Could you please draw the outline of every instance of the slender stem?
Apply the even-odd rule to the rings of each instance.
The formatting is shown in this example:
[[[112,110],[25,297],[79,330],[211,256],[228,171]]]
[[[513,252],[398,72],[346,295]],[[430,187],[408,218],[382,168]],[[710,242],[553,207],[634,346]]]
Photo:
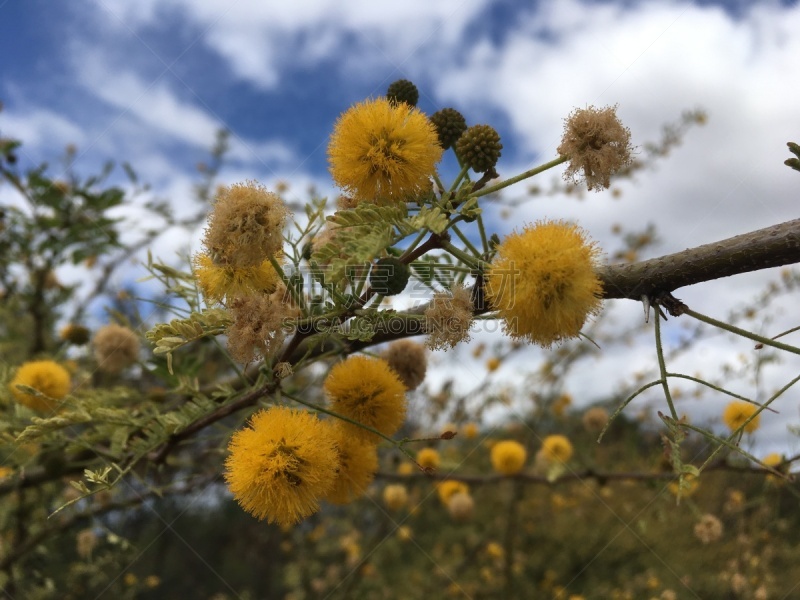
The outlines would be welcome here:
[[[757,406],[761,406],[760,404],[746,397],[737,394],[716,385],[710,382],[688,375],[675,373],[667,373],[667,377],[680,378],[689,380],[706,386],[714,390],[727,395],[752,404],[756,404]],[[778,413],[773,409],[768,409],[771,411]]]
[[[335,418],[339,419],[366,430],[380,437],[389,442],[396,447],[399,446],[398,442],[382,433],[376,429],[372,427],[359,422],[310,402],[309,402],[284,391],[281,393],[286,397],[313,410],[323,413]]]
[[[734,438],[744,432],[745,428],[751,421],[759,416],[761,412],[767,408],[773,401],[779,397],[800,380],[800,375],[798,375],[774,394],[761,406],[735,431],[728,437],[726,445],[730,445]],[[721,450],[723,446],[718,446],[707,459],[700,468],[702,470]],[[737,446],[736,449],[747,456],[749,456]]]
[[[453,182],[449,190],[451,194],[455,192],[460,184],[462,179],[466,176],[469,169],[468,165],[463,165],[459,173]]]
[[[482,214],[477,214],[477,222],[481,239],[484,254],[488,254],[490,250],[484,224],[482,217]]]
[[[438,188],[440,193],[442,194],[446,191],[445,190],[444,186],[437,172],[434,172],[432,176],[434,181]]]
[[[444,249],[466,264],[474,268],[480,269],[484,269],[490,266],[486,262],[471,256],[459,249],[448,242],[442,242],[442,248]]]
[[[305,314],[307,313],[304,298],[299,293],[289,280],[275,256],[270,255],[268,258],[273,267],[290,293],[292,298]]]
[[[655,313],[655,336],[657,355],[660,374],[660,382],[664,391],[671,415],[674,420],[678,421],[678,416],[670,393],[668,381],[668,374],[663,353],[660,324],[660,313],[657,306],[654,315]]]
[[[412,255],[415,250],[419,245],[427,234],[427,229],[419,232],[417,236],[401,256],[400,259],[401,261],[405,262],[406,257]]]
[[[694,311],[687,307],[683,312],[688,315],[696,319],[716,327],[752,340],[762,344],[774,347],[791,353],[800,355],[800,348],[781,343],[765,337],[758,335],[735,326],[712,318]]]
[[[480,258],[481,254],[478,250],[470,241],[466,236],[458,227],[454,225],[452,229],[465,245],[473,254],[476,258]]]
[[[622,403],[620,405],[611,416],[605,426],[600,433],[597,442],[600,443],[606,432],[614,420],[627,406],[631,402],[639,395],[648,389],[661,383],[658,379],[642,386],[632,394]]]
[[[505,180],[495,185],[484,188],[479,191],[469,194],[468,198],[476,198],[493,193],[510,186],[518,182],[536,175],[565,162],[570,158],[566,156],[560,156],[560,157],[530,170],[524,172],[514,177]]]

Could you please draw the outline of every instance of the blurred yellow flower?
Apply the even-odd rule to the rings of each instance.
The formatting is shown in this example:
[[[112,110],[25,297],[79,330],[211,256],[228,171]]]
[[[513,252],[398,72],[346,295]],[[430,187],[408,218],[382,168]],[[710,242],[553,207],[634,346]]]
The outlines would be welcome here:
[[[336,184],[359,199],[379,203],[403,201],[427,189],[436,164],[441,158],[443,152],[434,126],[424,114],[403,102],[394,104],[384,97],[358,103],[342,114],[335,124],[328,148],[331,174]]]
[[[777,453],[770,453],[762,459],[763,464],[769,467],[776,468],[784,462],[783,456]],[[773,485],[782,485],[785,480],[773,474],[768,474],[766,477],[766,481]]]
[[[756,405],[742,401],[733,401],[728,404],[725,409],[722,417],[725,424],[732,432],[738,430],[744,426],[743,431],[747,433],[752,433],[758,429],[760,422],[760,415],[756,416],[745,425],[745,422],[753,416],[759,408]]]
[[[469,487],[464,483],[453,480],[446,480],[437,484],[436,489],[440,500],[444,505],[448,504],[450,500],[455,494],[462,493],[469,494]]]
[[[437,469],[440,464],[440,456],[437,450],[430,448],[424,448],[419,450],[416,456],[417,463],[422,467],[428,469]]]
[[[680,479],[673,481],[668,484],[668,491],[677,498],[689,497],[695,493],[699,486],[699,481],[695,475],[687,474]]]
[[[400,541],[409,541],[412,537],[412,532],[409,526],[400,526],[397,530],[397,536]]]
[[[252,415],[247,427],[234,433],[228,447],[230,454],[225,463],[225,478],[231,492],[243,508],[257,518],[282,525],[291,525],[317,511],[320,499],[330,492],[334,486],[339,464],[336,440],[331,434],[331,428],[309,412],[274,406]]]
[[[599,313],[601,306],[602,285],[595,272],[600,251],[596,244],[588,239],[584,231],[575,225],[561,221],[542,221],[524,228],[522,232],[509,234],[497,248],[497,254],[488,272],[486,292],[490,303],[504,323],[504,331],[513,338],[526,340],[546,348],[557,342],[578,336],[587,317]]]
[[[69,372],[56,362],[49,360],[27,362],[20,366],[9,385],[11,393],[18,402],[38,412],[52,412],[58,409],[60,405],[59,400],[63,399],[70,391],[71,383]],[[40,396],[25,392],[17,388],[16,385],[24,385],[34,389],[45,396]]]
[[[550,435],[543,440],[542,447],[542,452],[545,459],[551,463],[565,463],[570,460],[574,452],[573,447],[568,438],[562,435]]]
[[[557,417],[562,417],[567,409],[572,403],[572,397],[568,394],[563,394],[553,403],[552,408],[553,414]]]
[[[463,426],[463,434],[465,438],[470,440],[476,438],[479,432],[478,424],[470,422]]]
[[[392,484],[385,487],[383,493],[383,501],[386,507],[391,511],[398,511],[407,505],[408,501],[408,493],[406,487],[401,484]]]
[[[414,465],[407,462],[403,462],[398,466],[397,470],[398,474],[403,475],[411,475],[414,471]]]
[[[494,372],[499,368],[501,364],[501,360],[496,357],[492,357],[487,360],[486,365],[486,369],[490,372]]]
[[[92,342],[94,349],[94,355],[100,370],[108,373],[115,374],[137,361],[139,357],[140,345],[139,339],[135,332],[129,328],[115,323],[111,323],[99,329],[96,333]]]
[[[515,474],[521,471],[525,463],[527,457],[527,453],[523,445],[516,441],[512,440],[507,440],[496,443],[491,450],[491,462],[494,470],[502,474],[509,475]]]
[[[457,492],[451,496],[447,504],[447,510],[453,520],[460,523],[467,522],[473,517],[475,506],[474,500],[469,493],[461,492]]]
[[[376,430],[387,436],[394,434],[402,424],[405,417],[406,409],[405,386],[385,360],[359,355],[354,355],[332,367],[324,383],[324,388],[329,398],[331,409],[337,413]],[[381,440],[377,435],[361,427],[347,423],[341,425],[352,435],[366,441],[376,443]]]
[[[491,557],[495,559],[501,559],[504,555],[504,549],[499,543],[495,542],[489,542],[486,547],[487,554]]]

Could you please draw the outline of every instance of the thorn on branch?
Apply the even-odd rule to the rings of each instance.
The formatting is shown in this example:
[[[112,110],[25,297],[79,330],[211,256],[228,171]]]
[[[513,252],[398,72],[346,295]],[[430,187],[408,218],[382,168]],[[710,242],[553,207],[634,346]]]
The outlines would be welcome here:
[[[670,292],[659,292],[650,297],[650,302],[659,310],[659,314],[666,320],[666,317],[661,309],[661,307],[666,309],[670,316],[677,317],[682,315],[688,310],[688,306],[678,299],[673,296]]]

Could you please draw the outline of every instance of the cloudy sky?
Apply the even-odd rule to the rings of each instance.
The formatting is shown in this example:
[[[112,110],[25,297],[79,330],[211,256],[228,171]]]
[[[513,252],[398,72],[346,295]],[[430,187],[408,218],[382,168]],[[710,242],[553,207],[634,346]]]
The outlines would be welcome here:
[[[577,219],[602,245],[610,244],[613,223],[637,230],[656,223],[662,243],[654,253],[676,251],[795,218],[799,175],[784,166],[787,140],[800,141],[798,102],[800,95],[800,8],[791,2],[583,1],[534,2],[461,0],[395,2],[312,0],[290,3],[255,0],[74,0],[68,3],[0,1],[0,96],[6,108],[0,115],[0,135],[23,139],[22,165],[55,160],[68,142],[78,146],[78,168],[89,173],[109,157],[130,162],[155,191],[178,208],[189,205],[198,162],[205,159],[218,128],[230,129],[232,148],[221,179],[227,184],[252,177],[269,186],[286,180],[298,191],[312,184],[324,193],[333,193],[326,166],[326,139],[337,115],[354,102],[382,93],[397,78],[411,78],[421,91],[420,108],[429,113],[449,105],[460,109],[470,123],[492,123],[503,137],[504,152],[497,170],[506,177],[555,157],[565,116],[575,107],[616,105],[637,146],[658,139],[663,124],[678,120],[684,110],[701,108],[709,114],[706,126],[690,130],[683,143],[655,168],[619,185],[620,199],[605,191],[578,201],[564,197],[523,202],[512,219],[492,219],[492,228],[502,233],[519,223],[545,217]],[[757,295],[775,272],[740,277],[678,291],[677,295],[701,312],[719,316]],[[569,388],[580,401],[612,389],[609,372],[629,373],[652,364],[652,356],[615,351]],[[710,346],[691,358],[689,368],[704,367],[717,372],[721,364],[753,350],[748,342]],[[800,420],[797,401],[783,398],[780,416],[765,416],[764,436],[784,432],[786,423]],[[628,326],[641,317],[641,307],[627,301],[610,307],[617,324]],[[179,244],[196,242],[197,236],[168,236],[157,243],[156,252],[168,256]],[[772,386],[781,385],[796,371],[786,359]],[[719,414],[721,400],[706,407],[687,406],[687,412]],[[545,187],[560,173],[555,170],[538,181]]]

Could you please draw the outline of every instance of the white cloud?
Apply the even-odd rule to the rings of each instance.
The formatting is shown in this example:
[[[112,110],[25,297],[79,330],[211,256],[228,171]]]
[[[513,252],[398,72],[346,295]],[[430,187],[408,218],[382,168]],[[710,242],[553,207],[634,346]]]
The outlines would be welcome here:
[[[384,66],[402,67],[422,48],[452,48],[460,39],[465,28],[488,3],[484,1],[443,0],[435,2],[419,0],[391,4],[362,0],[343,2],[332,0],[306,0],[292,4],[246,0],[231,3],[224,0],[174,0],[131,5],[123,0],[96,0],[91,3],[97,10],[93,17],[118,30],[154,28],[179,20],[194,25],[203,43],[226,60],[237,76],[263,88],[272,88],[280,83],[282,69],[312,64],[335,58],[337,63],[368,65],[377,61]],[[367,51],[359,52],[356,59],[343,52],[353,40]]]
[[[683,109],[701,106],[710,111],[710,123],[702,130],[690,132],[685,143],[653,173],[642,178],[632,197],[614,205],[595,195],[573,212],[591,226],[594,218],[602,231],[617,214],[630,222],[658,222],[666,240],[666,251],[715,240],[793,217],[792,174],[783,164],[788,123],[795,121],[799,79],[790,75],[800,50],[800,39],[790,34],[800,26],[800,8],[780,9],[773,5],[755,5],[745,19],[736,19],[717,7],[701,7],[681,2],[637,4],[630,8],[572,0],[541,5],[542,9],[521,20],[501,44],[478,43],[468,52],[467,59],[438,78],[437,96],[469,111],[499,110],[509,118],[515,141],[528,156],[549,160],[559,142],[563,119],[575,106],[619,104],[619,113],[638,144],[657,138],[661,124],[675,119]],[[511,175],[515,165],[504,165]]]
[[[23,145],[17,152],[24,155],[37,154],[44,150],[49,152],[54,149],[61,150],[69,144],[81,144],[86,138],[84,132],[78,124],[66,117],[50,110],[39,108],[23,110],[14,110],[6,108],[2,114],[2,132],[4,136],[22,141]],[[38,162],[39,158],[32,158],[33,162]]]

